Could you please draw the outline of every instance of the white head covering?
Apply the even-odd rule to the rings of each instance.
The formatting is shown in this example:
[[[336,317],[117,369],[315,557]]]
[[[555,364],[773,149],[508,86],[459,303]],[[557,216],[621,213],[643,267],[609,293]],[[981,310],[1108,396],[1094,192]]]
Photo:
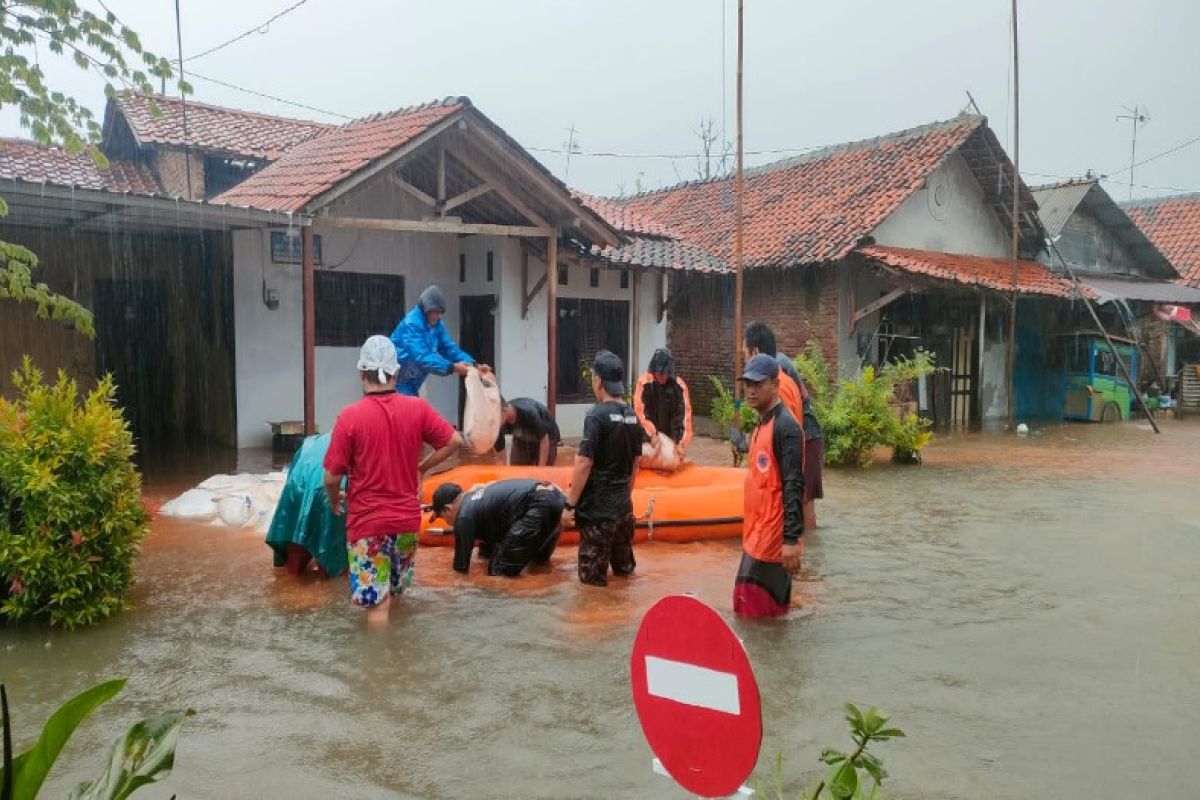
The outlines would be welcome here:
[[[395,374],[399,368],[397,360],[395,347],[388,337],[380,335],[373,335],[366,340],[361,349],[357,365],[359,371],[376,370],[379,384],[387,383],[387,378]]]

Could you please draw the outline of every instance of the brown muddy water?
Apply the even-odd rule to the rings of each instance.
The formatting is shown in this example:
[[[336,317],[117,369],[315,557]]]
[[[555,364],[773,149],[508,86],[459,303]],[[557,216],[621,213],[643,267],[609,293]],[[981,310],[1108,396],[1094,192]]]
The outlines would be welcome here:
[[[1140,425],[1054,427],[1026,440],[999,434],[940,439],[921,466],[830,472],[797,594],[800,607],[787,623],[733,623],[747,648],[763,693],[765,736],[760,775],[781,751],[790,777],[816,779],[821,748],[845,741],[840,706],[847,700],[880,706],[910,737],[880,748],[892,773],[891,798],[1192,797],[1200,794],[1190,766],[1200,709],[1200,424],[1167,421],[1159,438]],[[98,771],[105,742],[135,719],[169,707],[193,706],[170,782],[138,794],[147,798],[502,797],[684,797],[654,773],[630,700],[626,664],[640,615],[663,595],[691,590],[730,619],[730,591],[737,558],[736,543],[640,546],[637,576],[599,591],[579,586],[574,578],[574,549],[557,552],[550,572],[511,581],[453,574],[446,549],[421,550],[415,588],[383,630],[366,630],[341,581],[293,580],[272,571],[267,550],[256,535],[158,520],[141,556],[133,610],[96,629],[68,633],[26,628],[4,630],[0,673],[16,706],[19,741],[65,697],[104,678],[129,675],[129,688],[85,726],[54,774],[47,796],[61,796],[74,782]]]

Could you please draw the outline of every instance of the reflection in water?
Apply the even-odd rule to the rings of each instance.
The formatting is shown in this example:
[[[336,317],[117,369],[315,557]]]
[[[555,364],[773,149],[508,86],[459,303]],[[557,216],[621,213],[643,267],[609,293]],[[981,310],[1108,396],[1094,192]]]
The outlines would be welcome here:
[[[911,736],[886,748],[895,798],[1189,796],[1187,739],[1174,734],[1200,724],[1194,689],[1200,682],[1199,496],[1200,426],[1174,423],[1158,439],[1134,426],[1053,428],[1035,437],[964,436],[935,444],[922,468],[880,465],[866,473],[833,471],[820,512],[822,527],[807,543],[805,574],[795,583],[798,607],[786,623],[733,621],[756,667],[764,702],[764,765],[781,751],[791,772],[815,777],[821,748],[844,740],[839,711],[844,700],[879,705]],[[653,775],[629,697],[627,657],[641,614],[666,593],[691,592],[729,618],[736,542],[639,546],[637,575],[599,591],[576,584],[574,548],[560,550],[546,570],[514,581],[452,572],[448,549],[424,549],[418,556],[417,584],[382,630],[365,629],[340,580],[292,579],[271,568],[268,549],[251,533],[159,518],[142,554],[133,610],[96,629],[67,634],[28,627],[4,631],[0,671],[17,705],[19,740],[63,697],[107,676],[130,675],[127,691],[86,725],[47,792],[54,797],[97,769],[105,742],[136,717],[167,707],[192,706],[201,713],[186,725],[169,790],[181,798],[333,797],[680,797],[665,779]],[[167,497],[199,476],[180,472],[150,486],[148,496]]]

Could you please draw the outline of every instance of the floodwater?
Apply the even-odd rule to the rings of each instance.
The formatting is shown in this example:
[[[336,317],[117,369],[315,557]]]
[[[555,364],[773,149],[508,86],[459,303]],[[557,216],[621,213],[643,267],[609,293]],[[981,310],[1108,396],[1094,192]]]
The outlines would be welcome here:
[[[1144,425],[1056,427],[1024,439],[994,433],[938,440],[920,468],[881,463],[869,472],[831,471],[790,621],[733,624],[747,646],[764,698],[765,736],[760,775],[782,752],[787,776],[809,782],[818,776],[821,747],[845,743],[840,707],[847,700],[880,706],[910,737],[880,747],[891,771],[889,798],[1195,797],[1190,765],[1200,715],[1200,424],[1168,421],[1157,438]],[[730,591],[738,554],[735,543],[640,546],[636,577],[597,591],[575,583],[573,548],[556,553],[551,570],[515,581],[455,575],[443,548],[420,551],[416,586],[383,630],[368,630],[346,600],[343,582],[289,579],[271,570],[268,552],[255,536],[159,519],[143,551],[133,610],[96,629],[69,633],[5,629],[0,672],[14,702],[19,742],[61,699],[103,678],[129,675],[127,690],[86,725],[54,774],[49,797],[99,769],[105,743],[136,718],[171,707],[192,706],[170,782],[137,796],[190,798],[457,797],[683,797],[666,779],[655,775],[630,702],[626,662],[640,615],[663,595],[690,590],[730,619]]]

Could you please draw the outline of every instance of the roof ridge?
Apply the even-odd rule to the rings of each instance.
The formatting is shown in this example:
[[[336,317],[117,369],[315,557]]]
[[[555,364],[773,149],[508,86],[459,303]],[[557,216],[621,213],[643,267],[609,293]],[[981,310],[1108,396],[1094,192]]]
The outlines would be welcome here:
[[[334,126],[336,128],[346,128],[353,125],[371,122],[375,122],[434,108],[442,108],[460,105],[465,108],[474,106],[469,97],[464,95],[451,95],[438,100],[428,101],[384,112],[379,112],[350,120],[340,125]]]
[[[1134,208],[1158,205],[1167,202],[1181,200],[1200,200],[1200,191],[1164,195],[1146,198],[1140,198],[1135,200],[1117,201],[1117,205],[1122,208]]]
[[[1069,186],[1082,185],[1087,184],[1098,185],[1100,181],[1099,178],[1092,178],[1080,177],[1078,178],[1071,178],[1057,182],[1042,184],[1036,186],[1032,186],[1027,184],[1027,188],[1032,192],[1044,191],[1052,189],[1063,188]]]
[[[221,112],[299,125],[314,126],[331,129],[339,127],[339,123],[331,123],[297,117],[285,116],[229,106],[225,106],[188,99],[186,102],[177,97],[159,94],[149,96],[126,90],[117,93],[116,98],[120,103],[132,99],[151,99],[159,103],[163,102],[198,107]]]
[[[745,170],[745,177],[751,177],[827,158],[835,154],[874,147],[886,142],[891,142],[926,134],[935,130],[964,124],[970,122],[976,127],[987,124],[987,116],[979,114],[969,114],[964,112],[945,120],[936,120],[917,126],[858,140],[820,146],[809,152],[761,165]],[[668,193],[685,188],[734,180],[733,174],[708,178],[684,181],[656,189],[648,190],[623,197],[609,197],[603,198],[622,203]]]

